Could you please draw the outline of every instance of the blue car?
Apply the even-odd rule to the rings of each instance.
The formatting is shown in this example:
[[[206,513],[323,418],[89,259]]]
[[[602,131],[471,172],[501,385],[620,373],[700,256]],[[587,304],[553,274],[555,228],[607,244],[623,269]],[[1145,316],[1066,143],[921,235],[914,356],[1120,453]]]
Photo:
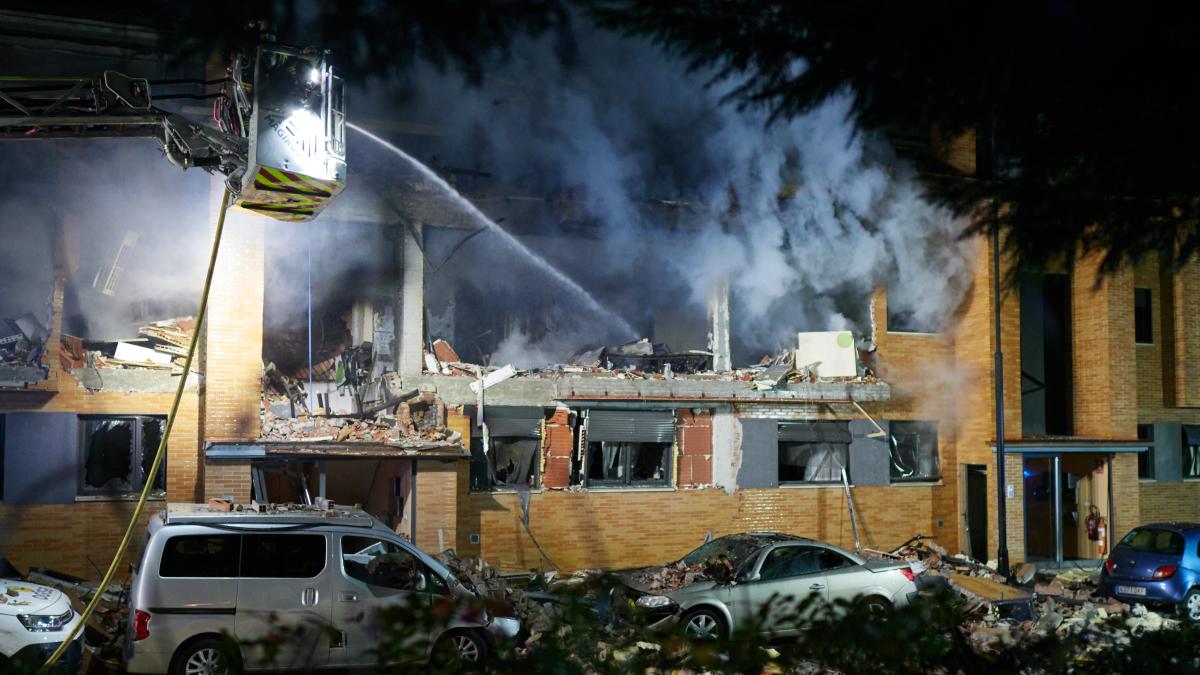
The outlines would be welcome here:
[[[1200,621],[1200,524],[1186,523],[1156,523],[1139,527],[1126,534],[1114,548],[1103,567],[1100,580],[1100,593],[1130,603],[1178,606],[1190,621]]]

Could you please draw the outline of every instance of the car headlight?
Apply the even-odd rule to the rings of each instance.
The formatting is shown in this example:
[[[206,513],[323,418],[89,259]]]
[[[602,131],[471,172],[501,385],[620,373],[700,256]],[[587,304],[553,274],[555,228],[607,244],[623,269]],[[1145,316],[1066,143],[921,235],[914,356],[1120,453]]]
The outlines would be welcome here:
[[[53,632],[61,630],[69,623],[74,616],[73,609],[69,609],[61,615],[39,615],[25,614],[17,615],[18,620],[23,624],[26,629],[32,632]]]
[[[658,595],[642,595],[636,601],[636,605],[640,607],[650,609],[666,607],[674,603],[669,597]]]

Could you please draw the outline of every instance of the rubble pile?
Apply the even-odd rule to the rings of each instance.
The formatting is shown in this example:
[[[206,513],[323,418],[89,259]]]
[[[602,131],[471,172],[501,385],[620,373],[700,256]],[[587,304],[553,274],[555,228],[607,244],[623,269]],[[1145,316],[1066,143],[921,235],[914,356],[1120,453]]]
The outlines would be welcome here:
[[[618,345],[585,349],[571,356],[566,363],[552,364],[526,371],[518,371],[509,366],[500,366],[465,363],[445,339],[437,339],[424,352],[426,372],[444,375],[502,380],[520,373],[523,377],[552,378],[564,375],[592,375],[641,380],[666,380],[685,375],[688,379],[753,382],[755,389],[765,390],[788,384],[824,382],[846,382],[875,383],[880,381],[873,373],[870,359],[865,359],[860,373],[852,377],[818,376],[817,363],[797,365],[795,350],[787,349],[774,356],[765,355],[759,364],[724,372],[713,370],[713,352],[699,350],[673,352],[668,345],[643,338]]]
[[[82,672],[96,672],[115,673],[122,672],[122,659],[129,608],[128,601],[129,587],[113,583],[102,595],[85,628],[85,639],[88,647]],[[67,595],[76,611],[80,611],[98,591],[98,586],[76,577],[49,569],[35,569],[29,571],[24,578],[30,582],[55,588]]]
[[[991,564],[982,564],[964,555],[953,556],[936,544],[919,536],[890,554],[908,560],[925,586],[943,582],[965,599],[964,633],[974,646],[982,650],[1009,648],[1054,634],[1059,637],[1076,636],[1085,642],[1089,651],[1129,643],[1129,636],[1179,626],[1179,620],[1152,610],[1140,604],[1131,605],[1097,594],[1099,571],[1075,568],[1064,571],[1038,570],[1027,562],[1014,570],[1016,585],[1007,583]],[[980,586],[969,580],[981,580],[990,586]]]
[[[16,319],[0,319],[0,365],[21,366],[39,366],[47,334],[45,329],[31,313]]]
[[[65,334],[60,341],[59,358],[63,369],[68,371],[83,368],[109,368],[158,370],[176,375],[182,375],[189,345],[196,328],[196,321],[192,316],[158,321],[138,328],[138,338],[115,340],[89,340]],[[199,372],[199,361],[193,361],[192,372]]]
[[[456,444],[461,442],[461,433],[445,428],[446,405],[428,393],[414,402],[400,401],[389,407],[361,417],[352,415],[330,416],[319,410],[316,414],[302,413],[292,418],[277,402],[264,398],[260,404],[261,439],[265,441],[294,441],[342,443],[355,442],[377,443],[411,448],[428,446],[432,444]]]

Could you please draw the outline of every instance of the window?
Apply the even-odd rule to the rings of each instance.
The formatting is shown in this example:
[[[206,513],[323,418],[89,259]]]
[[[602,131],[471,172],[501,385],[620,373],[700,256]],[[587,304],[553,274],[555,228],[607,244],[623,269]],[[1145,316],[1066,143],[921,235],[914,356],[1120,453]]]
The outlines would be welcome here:
[[[1148,448],[1144,451],[1138,453],[1138,479],[1149,480],[1155,479],[1154,453],[1154,426],[1150,424],[1139,424],[1137,427],[1137,439],[1148,441]]]
[[[483,453],[482,437],[473,437],[471,441],[472,463],[472,486],[473,490],[536,488],[539,484],[540,463],[538,454],[541,439],[521,437],[491,437],[488,452]]]
[[[326,537],[320,534],[249,534],[243,536],[241,563],[241,576],[263,578],[314,578],[326,567]]]
[[[240,535],[196,535],[176,536],[167,540],[164,546],[159,568],[159,576],[164,578],[183,577],[238,577]]]
[[[922,421],[891,421],[890,426],[890,474],[892,482],[913,481],[933,481],[940,479],[940,465],[938,449],[938,422]]]
[[[438,592],[446,590],[444,582],[437,574],[433,573],[411,553],[393,542],[373,537],[351,536],[341,536],[342,565],[346,575],[370,586],[395,590],[410,591],[420,590],[418,580],[420,575],[425,575],[427,591]]]
[[[1140,288],[1135,288],[1135,342],[1139,344],[1153,344],[1152,298],[1150,289]]]
[[[759,576],[762,581],[787,578],[820,572],[821,568],[819,550],[808,546],[781,546],[771,551],[761,565]]]
[[[104,417],[81,417],[82,431],[82,448],[80,494],[91,495],[137,492],[142,489],[165,429],[166,416],[108,416]],[[158,474],[153,481],[153,490],[164,495],[166,488],[166,464],[165,456]]]
[[[841,482],[843,469],[848,469],[848,450],[850,438],[847,422],[813,422],[809,423],[781,423],[779,429],[778,479],[780,483],[802,483]]]
[[[587,443],[586,476],[589,485],[669,485],[669,462],[672,444],[668,442],[621,442],[603,441]]]
[[[887,306],[887,333],[938,333],[939,327],[935,319],[928,316],[922,317],[914,310],[902,308],[898,302],[892,302],[893,298],[889,296]]]
[[[1200,425],[1183,425],[1182,451],[1183,455],[1182,474],[1184,478],[1200,478]]]
[[[838,552],[830,549],[820,549],[819,556],[819,565],[821,571],[825,571],[847,567],[854,564],[850,559]]]
[[[1132,531],[1121,540],[1120,544],[1141,552],[1148,552],[1166,555],[1182,555],[1184,546],[1184,538],[1178,533],[1165,530],[1147,528],[1140,528]]]

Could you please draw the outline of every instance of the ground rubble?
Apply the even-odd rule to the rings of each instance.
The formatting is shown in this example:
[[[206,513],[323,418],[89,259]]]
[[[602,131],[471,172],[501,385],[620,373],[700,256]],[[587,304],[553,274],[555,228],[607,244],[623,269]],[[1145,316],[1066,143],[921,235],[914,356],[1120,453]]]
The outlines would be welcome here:
[[[1139,604],[1131,604],[1098,595],[1099,570],[1076,568],[1065,570],[1037,570],[1030,564],[1019,565],[1013,570],[1014,584],[998,574],[993,563],[983,564],[963,554],[954,556],[932,541],[918,537],[889,554],[909,561],[924,587],[943,583],[960,595],[964,602],[964,633],[974,646],[982,650],[1010,647],[1054,634],[1061,638],[1073,636],[1085,641],[1088,652],[1129,643],[1129,636],[1179,626],[1179,619],[1169,613],[1158,612]]]

